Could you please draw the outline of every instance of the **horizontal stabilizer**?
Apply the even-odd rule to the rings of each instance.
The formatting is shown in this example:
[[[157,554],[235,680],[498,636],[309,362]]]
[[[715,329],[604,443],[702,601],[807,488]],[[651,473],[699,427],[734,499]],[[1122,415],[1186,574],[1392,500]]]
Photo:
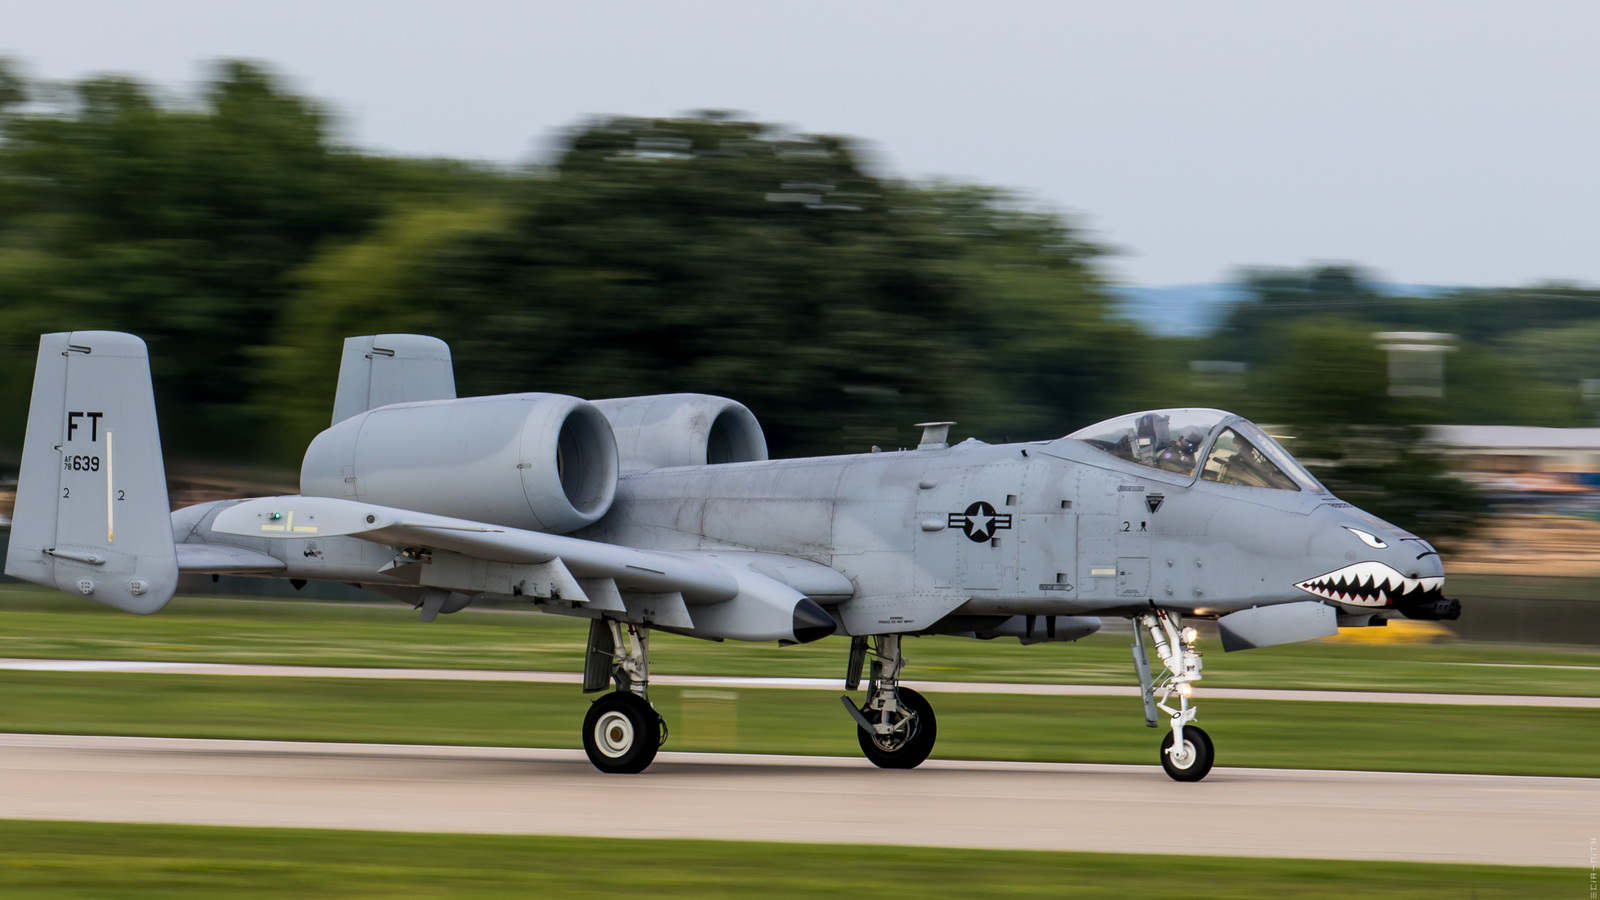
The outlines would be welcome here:
[[[267,554],[245,548],[225,545],[190,543],[180,543],[175,546],[179,571],[188,574],[268,574],[284,570],[287,566],[284,561]]]

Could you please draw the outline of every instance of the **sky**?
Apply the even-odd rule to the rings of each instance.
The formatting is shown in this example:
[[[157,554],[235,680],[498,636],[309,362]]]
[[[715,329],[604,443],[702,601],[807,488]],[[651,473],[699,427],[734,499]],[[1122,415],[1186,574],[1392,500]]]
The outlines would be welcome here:
[[[1107,272],[1126,284],[1153,286],[1222,281],[1244,266],[1355,262],[1394,282],[1447,285],[1518,285],[1557,280],[1600,285],[1600,52],[1600,4],[1589,2],[1231,2],[833,2],[541,2],[306,0],[242,3],[145,0],[137,2],[0,3],[0,48],[35,78],[73,79],[100,72],[130,73],[182,95],[206,77],[206,62],[231,56],[265,60],[341,117],[346,141],[382,152],[514,162],[546,158],[561,131],[597,113],[663,117],[701,109],[732,110],[803,132],[848,135],[864,141],[882,172],[906,178],[943,177],[1010,188],[1042,206],[1065,211],[1092,236],[1116,249]]]

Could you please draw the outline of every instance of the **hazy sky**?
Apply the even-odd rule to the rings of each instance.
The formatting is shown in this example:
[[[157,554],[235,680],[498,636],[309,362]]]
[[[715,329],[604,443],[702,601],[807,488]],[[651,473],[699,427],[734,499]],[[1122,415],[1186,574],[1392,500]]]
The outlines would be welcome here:
[[[32,76],[59,79],[120,70],[184,91],[205,75],[204,61],[233,56],[267,59],[344,118],[348,140],[384,151],[516,161],[544,153],[552,134],[594,112],[655,116],[709,108],[736,110],[800,130],[853,135],[871,142],[884,168],[903,176],[941,175],[1010,187],[1074,214],[1093,234],[1123,251],[1110,268],[1129,283],[1156,285],[1217,280],[1241,265],[1297,265],[1320,260],[1358,261],[1399,282],[1511,285],[1555,278],[1600,284],[1600,51],[1600,2],[1174,2],[1031,3],[853,2],[387,2],[25,2],[0,4],[0,52],[18,56]]]

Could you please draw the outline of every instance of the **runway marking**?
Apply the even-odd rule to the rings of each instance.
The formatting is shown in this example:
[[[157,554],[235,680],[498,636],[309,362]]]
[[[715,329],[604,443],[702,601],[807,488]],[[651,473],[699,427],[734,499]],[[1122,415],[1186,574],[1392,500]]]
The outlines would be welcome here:
[[[934,760],[913,771],[887,771],[855,758],[664,752],[643,776],[607,776],[594,771],[580,750],[0,734],[0,818],[362,829],[400,831],[727,839],[1149,853],[1155,845],[1193,854],[1578,866],[1586,862],[1600,796],[1600,779],[1222,768],[1197,785],[1172,783],[1158,766]],[[1161,835],[1162,822],[1184,822],[1181,838]]]
[[[494,670],[338,667],[179,662],[0,658],[0,671],[109,672],[240,676],[524,682],[581,685],[581,673]],[[1600,697],[1229,688],[1201,687],[1196,693],[1204,698],[1304,702],[1333,702],[1600,709]],[[1136,685],[1048,684],[904,680],[900,683],[921,692],[1061,696],[1138,697]],[[667,675],[651,675],[651,683],[660,686],[769,689],[842,690],[842,680],[817,678]]]
[[[1442,661],[1435,664],[1447,665],[1505,668],[1524,668],[1570,670],[1574,670],[1600,672],[1600,666],[1543,664],[1522,664],[1451,661]]]

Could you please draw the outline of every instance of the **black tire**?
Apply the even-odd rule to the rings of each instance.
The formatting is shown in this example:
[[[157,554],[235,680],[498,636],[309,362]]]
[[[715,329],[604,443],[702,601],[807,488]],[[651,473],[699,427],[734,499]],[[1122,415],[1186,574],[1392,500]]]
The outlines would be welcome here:
[[[1197,782],[1204,778],[1212,768],[1214,761],[1214,746],[1208,734],[1198,727],[1190,725],[1183,728],[1184,742],[1192,749],[1192,758],[1187,765],[1179,766],[1173,761],[1171,752],[1174,742],[1172,731],[1168,731],[1161,745],[1161,762],[1165,771],[1172,779],[1182,782]]]
[[[585,718],[582,735],[585,751],[592,764],[601,772],[616,774],[636,774],[648,767],[653,760],[662,741],[664,724],[660,716],[645,699],[631,692],[609,693],[593,702]]]
[[[857,727],[858,740],[864,755],[878,767],[888,769],[913,769],[929,758],[937,736],[937,722],[932,706],[922,695],[911,689],[902,687],[897,689],[899,703],[911,710],[914,715],[911,725],[911,733],[904,741],[897,744],[884,744],[877,736]],[[870,720],[872,714],[863,709]]]

